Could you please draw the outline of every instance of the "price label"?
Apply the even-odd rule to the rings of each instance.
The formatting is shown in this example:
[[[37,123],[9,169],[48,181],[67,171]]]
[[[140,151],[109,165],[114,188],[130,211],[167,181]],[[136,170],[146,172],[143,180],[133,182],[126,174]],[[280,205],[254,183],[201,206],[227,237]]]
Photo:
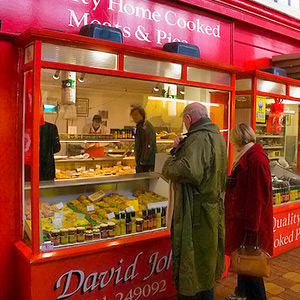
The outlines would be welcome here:
[[[85,219],[85,214],[79,213],[77,213],[77,218],[80,219]]]
[[[125,209],[127,213],[128,212],[133,212],[134,211],[134,207],[132,206],[130,206]]]
[[[109,213],[107,215],[108,219],[114,219],[115,217],[115,216],[114,212]]]
[[[87,211],[89,212],[90,211],[94,211],[94,205],[90,205],[88,206],[87,207]]]
[[[62,172],[58,169],[56,169],[56,173],[60,173]]]
[[[61,202],[60,204],[59,202],[56,206],[58,210],[59,208],[59,210],[63,208],[63,203]]]
[[[150,209],[156,208],[167,207],[168,205],[168,201],[161,201],[163,202],[149,203],[147,204],[147,208]]]
[[[48,241],[43,243],[42,243],[41,247],[41,251],[43,252],[53,250],[54,248],[54,243],[50,241]]]
[[[63,227],[62,224],[62,219],[58,218],[55,218],[52,220],[53,226],[54,229],[58,229]]]
[[[55,212],[54,214],[54,218],[57,219],[59,219],[59,217],[62,221],[64,217],[64,213],[62,212]]]

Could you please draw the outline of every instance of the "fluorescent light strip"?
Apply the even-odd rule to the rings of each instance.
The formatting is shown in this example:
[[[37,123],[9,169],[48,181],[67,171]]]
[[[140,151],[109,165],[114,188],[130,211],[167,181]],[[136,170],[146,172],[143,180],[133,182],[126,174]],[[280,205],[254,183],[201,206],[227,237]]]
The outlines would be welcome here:
[[[201,101],[187,100],[177,99],[161,97],[148,96],[148,100],[156,100],[160,101],[175,102],[189,104],[195,102],[197,102],[203,105],[208,106],[212,106],[219,107],[219,104],[213,103],[199,102]]]

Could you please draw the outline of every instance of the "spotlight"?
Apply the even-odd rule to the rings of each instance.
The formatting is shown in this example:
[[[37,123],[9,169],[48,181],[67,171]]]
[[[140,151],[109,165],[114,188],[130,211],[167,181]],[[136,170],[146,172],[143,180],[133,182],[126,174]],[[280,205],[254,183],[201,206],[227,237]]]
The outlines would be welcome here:
[[[83,83],[84,81],[85,73],[81,73],[78,79],[78,82]]]
[[[60,74],[60,70],[56,70],[54,76],[53,74],[53,79],[57,80],[61,77],[59,76]]]
[[[159,88],[157,84],[153,89],[156,93],[157,92],[159,91]]]

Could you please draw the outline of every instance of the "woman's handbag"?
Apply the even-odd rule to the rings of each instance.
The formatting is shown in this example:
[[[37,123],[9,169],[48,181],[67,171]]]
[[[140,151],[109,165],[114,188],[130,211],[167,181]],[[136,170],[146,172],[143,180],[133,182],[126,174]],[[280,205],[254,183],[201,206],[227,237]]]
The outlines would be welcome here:
[[[258,237],[257,237],[255,246],[245,246],[246,235],[243,243],[240,247],[231,254],[231,261],[229,269],[230,272],[236,273],[241,275],[245,275],[259,277],[270,277],[271,273],[269,263],[270,258],[269,254],[264,251],[258,247]]]

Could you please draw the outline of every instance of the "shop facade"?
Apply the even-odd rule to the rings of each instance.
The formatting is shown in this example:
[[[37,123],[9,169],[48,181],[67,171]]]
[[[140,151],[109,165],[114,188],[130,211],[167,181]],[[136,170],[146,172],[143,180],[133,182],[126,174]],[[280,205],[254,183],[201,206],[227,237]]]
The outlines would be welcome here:
[[[165,1],[69,1],[50,8],[46,1],[38,4],[20,2],[18,7],[12,6],[7,7],[7,16],[2,21],[1,43],[5,59],[0,62],[4,71],[2,95],[4,102],[1,112],[7,125],[2,132],[4,142],[3,157],[10,158],[10,164],[3,162],[3,174],[1,180],[12,189],[2,191],[5,200],[3,218],[7,224],[7,243],[3,254],[7,267],[0,275],[5,286],[1,289],[7,298],[15,296],[12,278],[17,278],[19,299],[37,299],[42,296],[51,299],[130,299],[156,299],[158,294],[162,300],[175,297],[170,264],[170,244],[168,231],[162,229],[150,231],[140,235],[133,235],[71,247],[59,247],[52,251],[40,251],[42,244],[39,210],[41,197],[52,205],[62,204],[83,193],[89,194],[100,189],[107,191],[119,190],[107,186],[118,185],[120,190],[127,191],[142,187],[147,190],[155,189],[160,176],[153,174],[148,176],[122,175],[116,179],[96,179],[74,183],[40,184],[38,178],[40,98],[55,102],[60,85],[50,80],[56,71],[74,73],[77,80],[84,73],[89,86],[78,86],[78,98],[92,101],[91,91],[101,92],[93,84],[101,84],[105,94],[102,99],[113,93],[116,100],[121,94],[123,101],[116,102],[120,109],[128,115],[128,107],[132,102],[126,102],[124,91],[142,95],[142,102],[136,99],[134,103],[142,104],[154,120],[159,114],[152,113],[158,108],[169,117],[168,122],[179,122],[174,117],[183,109],[182,104],[188,101],[207,101],[212,119],[218,124],[228,142],[228,131],[235,125],[235,74],[243,74],[243,70],[252,70],[270,66],[272,55],[299,52],[300,43],[295,34],[299,30],[297,23],[278,13],[271,14],[266,8],[257,16],[259,6],[249,3],[247,12],[233,1],[230,5],[222,3],[181,1],[175,4]],[[278,243],[278,254],[290,249],[287,244],[298,246],[297,202],[286,206],[274,207],[275,216],[287,211],[281,222],[274,220],[276,236],[285,221],[292,231],[283,236],[281,232],[275,240],[282,239]],[[91,22],[120,28],[123,33],[124,45],[78,36],[80,27]],[[199,46],[202,60],[161,52],[164,42],[186,42]],[[32,140],[30,180],[26,183],[21,170],[25,169],[26,151],[23,153],[23,132],[29,119]],[[255,127],[256,97],[257,93],[251,84],[249,89],[238,91],[237,94],[248,93],[252,99],[251,125]],[[31,241],[23,242],[24,235],[28,237],[25,226],[27,220],[24,213],[26,200],[29,200]],[[283,98],[297,102],[300,96],[291,95],[288,87],[286,94],[270,93],[266,96]],[[106,62],[111,61],[112,65],[95,65],[93,54],[106,54]],[[263,79],[297,87],[298,82],[268,76]],[[68,126],[83,125],[61,121],[59,133],[68,134]],[[108,117],[107,122],[110,129],[132,124],[112,121]],[[163,89],[170,91],[173,101],[167,100],[167,106],[161,94]],[[60,136],[65,145],[74,143],[69,136]],[[113,114],[112,108],[103,106],[102,100],[100,110]],[[154,87],[161,91],[156,94],[143,91]],[[46,121],[53,121],[55,116],[50,113],[45,116]],[[114,86],[122,86],[122,91],[108,91]],[[20,23],[21,14],[27,12],[25,22]],[[228,143],[230,162],[234,151]],[[65,161],[57,162],[63,171]],[[32,99],[28,100],[28,89],[29,84]],[[88,143],[83,137],[75,142]],[[128,143],[132,142],[129,136],[123,137]],[[72,56],[76,61],[68,61],[67,56]],[[79,62],[79,57],[86,57],[86,61]],[[26,111],[28,102],[33,110]],[[180,125],[169,130],[176,132]],[[169,144],[162,139],[159,144]],[[257,26],[249,25],[255,21]],[[263,30],[268,25],[269,31]]]

